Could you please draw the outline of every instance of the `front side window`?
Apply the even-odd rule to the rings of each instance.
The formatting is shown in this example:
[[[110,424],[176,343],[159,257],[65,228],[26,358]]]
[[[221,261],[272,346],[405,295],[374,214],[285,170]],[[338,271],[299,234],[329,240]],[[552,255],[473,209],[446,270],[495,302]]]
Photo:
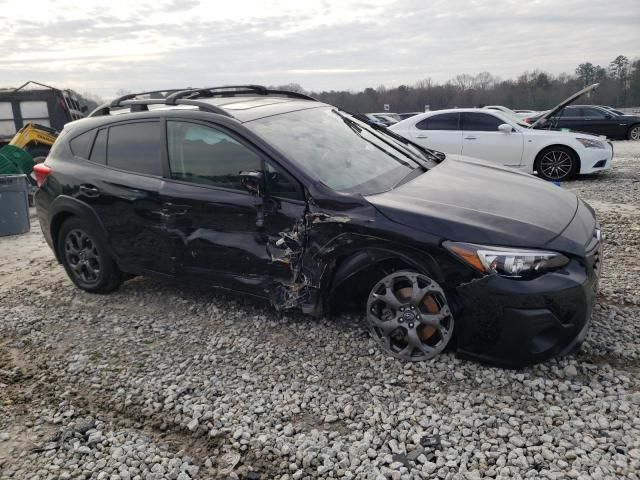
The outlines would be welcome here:
[[[600,110],[596,108],[585,107],[583,108],[584,116],[594,118],[601,119],[605,118],[605,113]]]
[[[416,128],[423,130],[459,130],[459,113],[447,113],[445,114],[441,114],[430,116],[416,124]]]
[[[377,193],[391,189],[419,166],[415,156],[387,134],[372,129],[369,125],[330,107],[321,107],[275,115],[245,123],[245,125],[278,149],[313,178],[322,182],[336,191],[369,194]],[[425,159],[421,159],[425,163],[430,163]]]
[[[304,198],[301,187],[297,181],[283,170],[280,168],[268,162],[265,162],[265,172],[266,193],[271,196],[299,200],[304,200]]]
[[[583,109],[580,107],[565,107],[557,116],[561,117],[562,118],[575,118],[584,116]]]
[[[498,126],[506,122],[492,115],[488,114],[473,112],[463,113],[463,129],[466,131],[484,131],[493,132],[497,131]]]
[[[108,137],[107,160],[108,166],[138,173],[157,176],[162,176],[160,122],[137,122],[136,123],[118,124],[109,128]]]
[[[232,189],[243,190],[240,173],[250,171],[262,171],[262,163],[259,155],[223,131],[204,125],[180,121],[167,121],[167,132],[169,161],[172,178],[179,180]]]

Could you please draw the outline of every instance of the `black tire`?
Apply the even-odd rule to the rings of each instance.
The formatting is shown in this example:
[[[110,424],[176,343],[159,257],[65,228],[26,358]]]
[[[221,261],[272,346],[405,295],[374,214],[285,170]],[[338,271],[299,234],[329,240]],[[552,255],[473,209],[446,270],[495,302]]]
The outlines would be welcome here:
[[[123,280],[123,276],[114,261],[109,255],[99,234],[86,222],[76,217],[72,217],[64,221],[58,233],[57,249],[59,257],[69,277],[77,287],[89,292],[104,294],[112,292],[120,286]]]
[[[25,151],[30,154],[33,159],[35,163],[41,163],[45,160],[49,153],[50,149],[45,147],[35,147],[33,148],[26,148]]]
[[[627,133],[627,139],[630,140],[636,140],[634,141],[640,140],[640,124],[633,124],[629,129]]]
[[[575,152],[567,147],[561,146],[552,146],[541,151],[536,158],[535,165],[535,169],[539,177],[545,180],[552,181],[565,181],[574,178],[578,170],[579,161]]]

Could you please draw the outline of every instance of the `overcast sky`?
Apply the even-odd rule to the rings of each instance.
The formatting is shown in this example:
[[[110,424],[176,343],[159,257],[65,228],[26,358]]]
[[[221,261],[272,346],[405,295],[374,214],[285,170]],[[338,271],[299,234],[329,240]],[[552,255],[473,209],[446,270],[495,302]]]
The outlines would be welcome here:
[[[526,70],[540,68],[554,73],[573,72],[576,65],[587,60],[604,66],[620,53],[632,58],[640,57],[640,0],[327,0],[225,1],[207,0],[158,0],[153,2],[112,0],[50,1],[0,0],[0,87],[16,85],[30,79],[109,97],[121,88],[132,91],[178,87],[249,83],[273,85],[295,82],[309,90],[360,89],[368,86],[410,84],[428,77],[441,82],[461,73],[488,71],[503,78],[512,78]]]

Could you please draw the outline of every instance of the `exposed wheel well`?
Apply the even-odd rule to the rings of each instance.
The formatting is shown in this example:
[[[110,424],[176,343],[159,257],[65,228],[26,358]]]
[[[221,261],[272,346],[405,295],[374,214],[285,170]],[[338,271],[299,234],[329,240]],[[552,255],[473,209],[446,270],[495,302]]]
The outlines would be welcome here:
[[[538,152],[535,159],[534,166],[534,170],[538,170],[538,164],[543,154],[551,149],[560,147],[564,149],[569,150],[572,154],[577,163],[576,174],[579,174],[581,169],[581,160],[579,155],[576,150],[571,147],[567,145],[559,144],[554,144],[545,147]]]
[[[337,283],[332,285],[331,292],[329,299],[329,309],[333,311],[347,310],[348,311],[361,311],[366,305],[366,300],[371,289],[380,278],[394,271],[403,270],[424,270],[418,268],[407,261],[399,257],[389,257],[372,263],[350,275]]]
[[[63,211],[55,215],[51,222],[50,226],[51,240],[52,240],[54,253],[59,261],[58,254],[58,235],[61,227],[64,222],[69,218],[77,216],[72,213],[67,211]]]

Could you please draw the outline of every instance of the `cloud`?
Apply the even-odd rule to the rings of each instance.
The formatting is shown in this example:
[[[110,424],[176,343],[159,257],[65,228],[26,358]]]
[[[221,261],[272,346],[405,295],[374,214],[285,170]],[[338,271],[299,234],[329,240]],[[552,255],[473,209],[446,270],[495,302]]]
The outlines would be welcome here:
[[[359,89],[369,86],[407,84],[429,77],[442,82],[460,73],[486,71],[507,78],[538,67],[555,73],[572,72],[577,64],[586,61],[604,65],[620,53],[632,58],[640,56],[640,4],[635,0],[601,2],[580,0],[523,2],[506,0],[477,0],[473,2],[454,0],[392,0],[299,2],[286,0],[221,3],[171,0],[152,4],[133,2],[106,3],[88,0],[81,4],[67,0],[50,2],[47,16],[34,4],[33,13],[24,20],[17,0],[9,0],[1,12],[10,19],[0,33],[0,77],[3,87],[32,79],[110,96],[119,89],[135,90],[234,83],[300,84],[309,89]]]

